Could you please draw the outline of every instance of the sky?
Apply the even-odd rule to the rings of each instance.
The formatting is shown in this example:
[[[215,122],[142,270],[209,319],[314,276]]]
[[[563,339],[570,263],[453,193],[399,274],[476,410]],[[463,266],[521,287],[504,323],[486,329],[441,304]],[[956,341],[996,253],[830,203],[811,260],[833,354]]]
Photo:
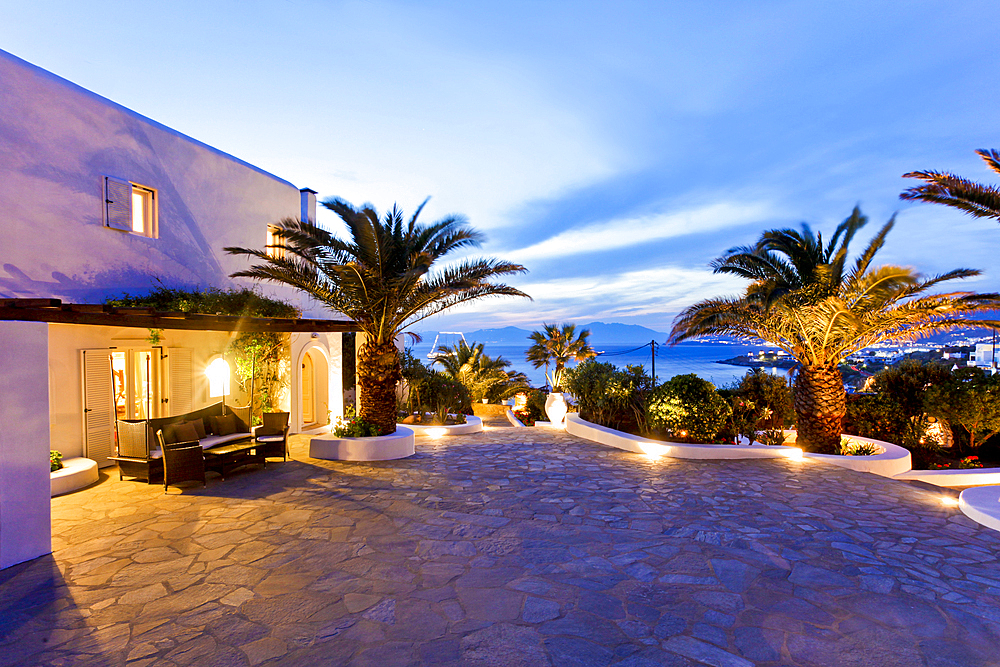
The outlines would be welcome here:
[[[1000,148],[1000,58],[994,44],[1000,9],[995,1],[936,2],[722,0],[634,2],[499,2],[173,1],[165,3],[0,0],[0,48],[190,136],[326,197],[411,211],[429,196],[424,222],[459,213],[488,238],[476,254],[523,263],[530,272],[508,281],[534,298],[477,301],[419,324],[416,330],[464,330],[508,326],[536,328],[543,322],[625,322],[667,331],[676,312],[701,299],[740,292],[742,281],[712,274],[708,263],[733,246],[751,243],[766,229],[809,225],[828,233],[858,205],[873,219],[857,239],[858,248],[894,213],[899,217],[879,259],[933,274],[961,267],[983,269],[985,275],[955,285],[962,290],[1000,291],[1000,225],[939,206],[899,201],[899,192],[917,183],[900,175],[919,169],[949,170],[986,184],[997,180],[974,153],[976,148]],[[319,222],[337,228],[336,217],[323,210]]]

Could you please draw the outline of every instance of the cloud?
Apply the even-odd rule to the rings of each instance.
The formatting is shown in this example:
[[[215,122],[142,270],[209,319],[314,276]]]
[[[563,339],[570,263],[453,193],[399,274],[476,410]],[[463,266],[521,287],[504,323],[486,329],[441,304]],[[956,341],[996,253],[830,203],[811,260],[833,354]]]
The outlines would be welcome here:
[[[775,213],[773,206],[765,202],[736,203],[732,202],[720,202],[672,213],[625,218],[563,231],[545,240],[522,249],[507,253],[513,261],[523,262],[536,259],[545,259],[628,247],[685,235],[715,231],[765,219]]]

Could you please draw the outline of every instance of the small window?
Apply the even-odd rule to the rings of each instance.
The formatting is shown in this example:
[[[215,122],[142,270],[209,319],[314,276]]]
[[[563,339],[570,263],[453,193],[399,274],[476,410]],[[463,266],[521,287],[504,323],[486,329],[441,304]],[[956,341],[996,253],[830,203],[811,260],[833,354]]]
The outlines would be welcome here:
[[[157,238],[157,208],[156,191],[148,187],[111,177],[105,177],[105,225],[111,228],[153,238]]]
[[[286,251],[284,245],[284,240],[280,235],[280,228],[274,225],[268,225],[267,230],[267,236],[265,249],[269,257],[277,259],[281,259],[285,257]]]

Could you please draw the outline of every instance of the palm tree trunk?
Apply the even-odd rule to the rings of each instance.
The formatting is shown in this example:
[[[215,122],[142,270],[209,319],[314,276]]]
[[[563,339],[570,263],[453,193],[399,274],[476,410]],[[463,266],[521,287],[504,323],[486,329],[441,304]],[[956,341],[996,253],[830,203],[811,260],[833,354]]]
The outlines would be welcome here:
[[[793,401],[797,417],[797,443],[806,451],[825,454],[839,454],[843,419],[846,412],[846,396],[840,371],[836,367],[812,366],[802,366],[798,371],[794,387]]]
[[[359,418],[380,426],[385,434],[394,433],[396,429],[396,387],[402,376],[398,350],[393,342],[378,344],[368,340],[359,347],[358,354],[358,365],[357,369],[360,407]]]

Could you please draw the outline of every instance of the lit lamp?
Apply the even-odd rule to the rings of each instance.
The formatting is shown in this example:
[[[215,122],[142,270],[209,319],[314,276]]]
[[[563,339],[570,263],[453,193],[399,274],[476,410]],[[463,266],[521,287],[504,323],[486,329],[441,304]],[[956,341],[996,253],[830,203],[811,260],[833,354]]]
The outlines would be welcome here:
[[[209,380],[210,385],[209,392],[210,397],[224,396],[228,395],[230,387],[230,366],[224,359],[220,357],[211,362],[206,369],[205,373]]]

